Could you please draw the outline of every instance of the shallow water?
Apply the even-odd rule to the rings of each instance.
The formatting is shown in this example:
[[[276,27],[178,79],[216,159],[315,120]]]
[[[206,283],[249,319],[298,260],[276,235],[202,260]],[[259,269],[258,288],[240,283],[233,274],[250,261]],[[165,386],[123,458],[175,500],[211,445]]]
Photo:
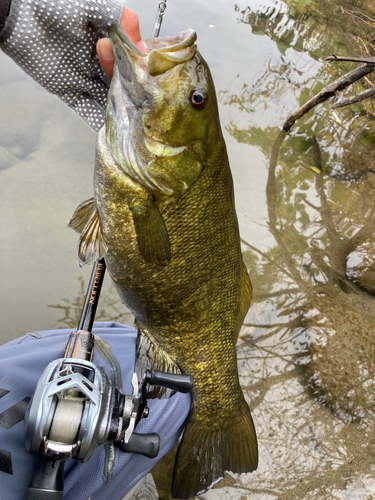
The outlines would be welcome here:
[[[161,35],[173,34],[189,27],[197,29],[199,49],[211,67],[219,98],[221,118],[235,183],[236,201],[245,258],[254,286],[253,304],[247,316],[238,349],[240,379],[252,411],[259,439],[260,463],[256,472],[239,476],[231,474],[200,499],[370,499],[375,497],[374,447],[375,443],[375,316],[374,303],[375,281],[374,222],[375,158],[373,127],[375,112],[371,102],[332,110],[329,102],[319,106],[295,124],[288,136],[278,134],[286,118],[322,87],[354,67],[351,63],[327,64],[323,59],[332,53],[364,57],[363,41],[375,31],[375,24],[368,18],[359,19],[361,11],[375,18],[370,2],[339,2],[348,11],[338,8],[338,2],[268,1],[260,2],[195,1],[187,2],[169,0]],[[0,302],[2,322],[1,343],[30,331],[76,325],[90,269],[80,269],[75,262],[77,235],[65,225],[78,203],[91,196],[95,134],[64,105],[38,87],[1,53],[0,106],[3,118],[0,127],[1,265]],[[98,318],[132,323],[132,318],[120,303],[107,278]],[[159,494],[150,478],[142,498],[167,498],[170,459],[153,473]],[[145,36],[151,33],[157,4],[149,0],[142,2],[141,29]],[[368,87],[364,81],[344,93],[350,95]],[[139,13],[136,0],[126,4]]]

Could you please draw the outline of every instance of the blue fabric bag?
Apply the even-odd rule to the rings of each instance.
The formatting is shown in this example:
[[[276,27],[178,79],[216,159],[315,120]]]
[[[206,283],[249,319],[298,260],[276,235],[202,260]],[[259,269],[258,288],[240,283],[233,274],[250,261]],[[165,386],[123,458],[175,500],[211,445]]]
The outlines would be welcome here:
[[[10,342],[0,347],[0,500],[23,500],[38,463],[38,458],[27,453],[24,442],[23,421],[27,404],[34,392],[39,378],[47,364],[55,359],[63,357],[70,330],[54,330],[30,334]],[[159,456],[153,460],[141,455],[129,454],[116,450],[112,479],[107,484],[103,482],[106,452],[104,445],[98,447],[89,461],[83,464],[69,459],[65,465],[64,500],[120,500],[155,464],[177,441],[189,412],[191,401],[190,395],[177,393],[169,399],[148,401],[150,412],[148,418],[141,421],[137,427],[136,432],[143,433],[156,432],[161,438]],[[102,322],[94,325],[93,332],[109,344],[121,370],[123,390],[125,394],[132,394],[131,379],[134,370],[136,329],[119,324]],[[104,368],[108,376],[112,374],[109,366],[94,349],[93,362]]]

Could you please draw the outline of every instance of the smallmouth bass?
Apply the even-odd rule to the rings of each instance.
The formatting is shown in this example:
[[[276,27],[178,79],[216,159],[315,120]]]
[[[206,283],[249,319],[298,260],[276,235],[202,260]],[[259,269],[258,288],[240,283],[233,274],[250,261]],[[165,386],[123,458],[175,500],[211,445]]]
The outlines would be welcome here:
[[[136,372],[140,375],[146,368],[188,373],[194,376],[193,402],[190,416],[176,455],[172,491],[173,498],[188,498],[203,492],[224,475],[225,470],[241,473],[255,470],[258,462],[257,439],[251,415],[240,386],[237,372],[236,341],[251,300],[251,283],[242,260],[238,225],[234,204],[233,184],[219,118],[214,86],[209,69],[196,47],[196,33],[190,29],[174,37],[156,38],[144,42],[148,54],[143,54],[115,27],[110,32],[116,63],[108,99],[106,124],[98,134],[93,198],[78,207],[69,224],[80,233],[78,260],[80,264],[91,263],[103,257],[121,298],[134,314],[138,328]],[[157,389],[153,396],[163,397]]]

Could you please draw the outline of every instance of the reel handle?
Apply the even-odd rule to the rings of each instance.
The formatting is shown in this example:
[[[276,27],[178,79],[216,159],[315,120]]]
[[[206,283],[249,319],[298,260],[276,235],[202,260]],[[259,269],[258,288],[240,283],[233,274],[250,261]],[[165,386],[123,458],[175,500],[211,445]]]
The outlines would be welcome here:
[[[43,456],[41,456],[40,464],[34,475],[31,483],[23,500],[62,500],[63,496],[64,478],[64,461],[54,462]]]
[[[125,441],[116,442],[116,444],[121,451],[128,453],[132,453],[141,454],[149,458],[156,458],[159,452],[160,443],[160,439],[159,435],[155,433],[143,434],[133,432],[130,438],[128,443],[123,442]]]
[[[146,376],[146,382],[151,385],[164,387],[178,392],[184,393],[188,393],[192,390],[193,386],[193,378],[191,375],[183,374],[175,374],[167,373],[155,370],[151,371],[147,370],[145,374]]]

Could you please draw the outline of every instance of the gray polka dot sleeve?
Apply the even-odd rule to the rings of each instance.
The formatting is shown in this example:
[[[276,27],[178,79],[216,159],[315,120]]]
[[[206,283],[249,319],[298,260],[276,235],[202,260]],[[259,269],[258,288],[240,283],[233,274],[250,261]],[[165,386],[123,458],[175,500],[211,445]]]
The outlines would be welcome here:
[[[27,73],[47,90],[59,97],[76,112],[95,130],[99,130],[104,123],[106,100],[109,84],[99,63],[96,53],[96,43],[99,38],[107,36],[108,27],[118,23],[122,12],[123,0],[12,0],[4,28],[0,32],[0,47],[8,55]]]

